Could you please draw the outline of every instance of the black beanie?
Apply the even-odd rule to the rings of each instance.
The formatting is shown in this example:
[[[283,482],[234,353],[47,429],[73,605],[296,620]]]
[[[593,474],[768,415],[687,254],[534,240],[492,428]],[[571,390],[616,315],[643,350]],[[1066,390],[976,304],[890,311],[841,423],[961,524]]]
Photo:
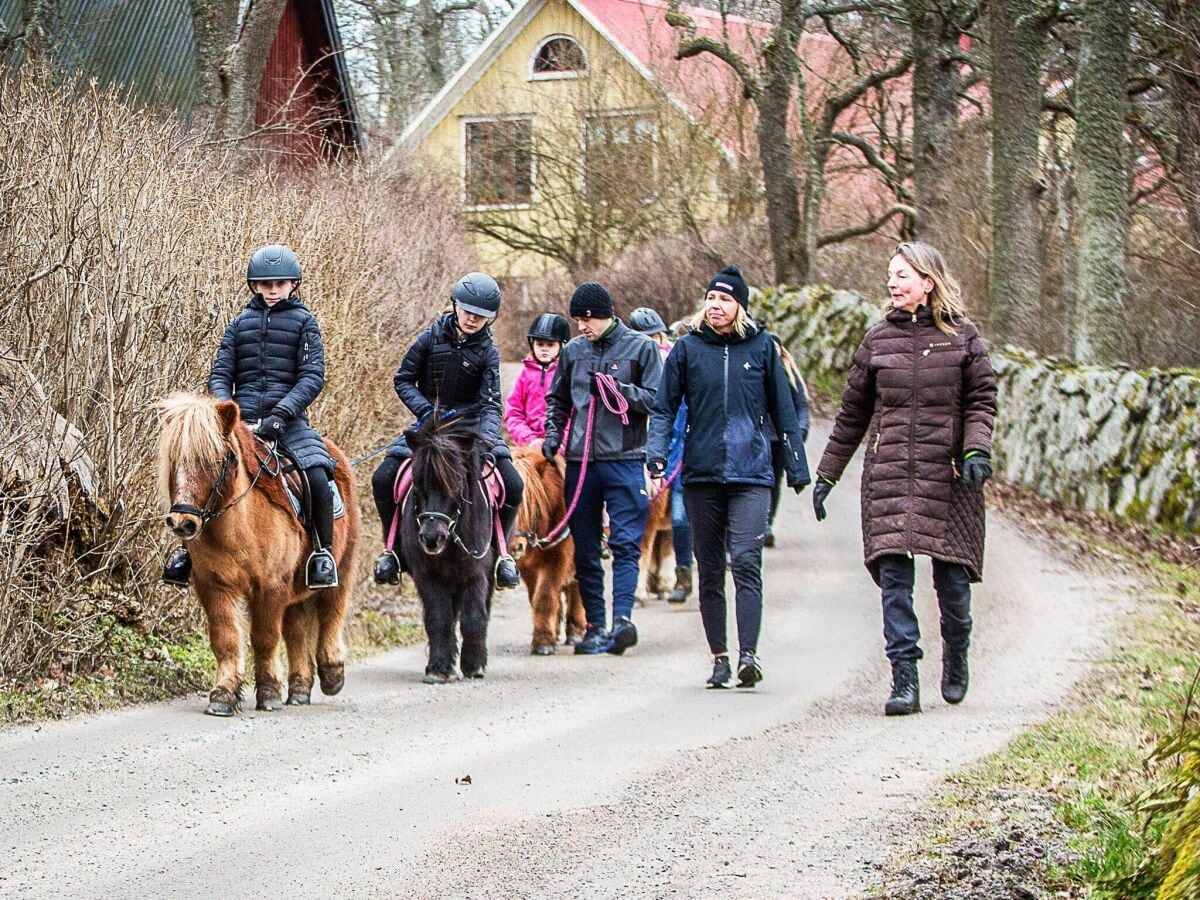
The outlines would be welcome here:
[[[708,285],[707,291],[719,291],[733,296],[743,309],[748,309],[749,288],[743,277],[740,269],[735,265],[730,265],[712,278]]]
[[[572,318],[590,318],[603,319],[612,318],[614,313],[612,297],[607,290],[601,284],[594,282],[585,282],[576,288],[570,300],[569,312]]]

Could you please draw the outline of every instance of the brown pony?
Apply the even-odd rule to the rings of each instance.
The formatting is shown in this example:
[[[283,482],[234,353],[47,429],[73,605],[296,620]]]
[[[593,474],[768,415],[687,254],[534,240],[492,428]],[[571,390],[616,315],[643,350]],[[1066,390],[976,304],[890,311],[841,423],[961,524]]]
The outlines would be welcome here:
[[[670,506],[670,490],[663,490],[655,497],[652,487],[647,486],[652,498],[640,547],[639,580],[636,596],[640,602],[644,603],[651,599],[659,599],[669,591],[661,576],[662,565],[673,551]]]
[[[241,420],[235,402],[179,392],[158,403],[161,416],[159,471],[162,497],[174,510],[165,517],[168,527],[187,543],[192,562],[192,583],[206,616],[210,642],[218,667],[206,714],[232,716],[241,701],[243,642],[239,612],[243,606],[248,613],[255,667],[256,709],[274,712],[282,707],[278,652],[281,633],[287,648],[289,669],[287,705],[308,704],[314,680],[314,656],[323,694],[337,694],[344,685],[344,621],[355,571],[354,559],[360,524],[356,489],[345,455],[329,441],[325,442],[336,463],[334,476],[345,505],[345,515],[334,523],[333,552],[341,575],[339,588],[310,592],[305,586],[305,564],[311,548],[309,538],[293,512],[274,458]],[[180,506],[193,508],[202,514],[178,511]]]
[[[554,655],[559,635],[565,630],[567,644],[576,644],[586,631],[586,620],[573,563],[574,543],[568,532],[565,538],[550,545],[540,544],[540,537],[545,536],[563,520],[566,512],[565,486],[563,473],[558,466],[548,462],[538,448],[522,447],[513,450],[513,462],[525,485],[522,503],[518,513],[511,549],[528,592],[533,614],[532,654],[539,655]]]

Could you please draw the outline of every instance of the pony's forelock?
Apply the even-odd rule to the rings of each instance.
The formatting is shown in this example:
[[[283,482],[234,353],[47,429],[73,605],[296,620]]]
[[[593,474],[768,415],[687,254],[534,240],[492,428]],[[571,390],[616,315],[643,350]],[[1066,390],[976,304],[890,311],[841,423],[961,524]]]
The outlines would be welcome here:
[[[523,498],[518,513],[517,520],[523,530],[531,531],[536,530],[536,525],[542,521],[544,516],[548,515],[552,505],[544,480],[538,473],[538,459],[542,457],[539,450],[518,450],[513,457],[513,463],[524,484]]]
[[[159,411],[161,427],[158,460],[159,464],[158,477],[161,498],[169,505],[174,474],[181,469],[214,470],[224,456],[226,446],[220,427],[216,401],[212,398],[178,391],[154,404]]]
[[[471,463],[471,454],[468,448],[469,442],[476,437],[475,431],[455,420],[444,421],[434,416],[409,432],[409,442],[413,452],[413,472],[414,484],[430,486],[447,496],[453,496],[461,491],[464,478]]]

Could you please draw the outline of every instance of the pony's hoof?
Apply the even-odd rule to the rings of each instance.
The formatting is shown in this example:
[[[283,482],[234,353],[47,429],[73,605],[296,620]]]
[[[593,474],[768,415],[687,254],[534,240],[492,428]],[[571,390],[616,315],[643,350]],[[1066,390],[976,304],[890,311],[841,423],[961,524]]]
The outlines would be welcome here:
[[[439,672],[426,672],[423,678],[423,683],[433,685],[440,685],[448,683],[450,679],[449,675]]]
[[[221,717],[231,717],[235,715],[237,710],[236,705],[221,701],[214,701],[209,704],[205,710],[206,715]]]
[[[268,696],[257,699],[256,710],[268,712],[276,712],[282,710],[284,705],[281,699],[277,696]]]
[[[290,690],[287,698],[286,705],[291,706],[300,706],[309,705],[311,701],[310,693],[306,691]]]
[[[584,635],[582,634],[569,634],[564,641],[564,645],[573,647],[579,644],[583,639]]]
[[[485,677],[485,670],[481,668],[481,669],[469,671],[464,671],[463,678],[471,680],[483,680]]]
[[[325,665],[318,665],[318,671],[322,693],[327,696],[333,696],[339,693],[344,686],[345,680],[344,663],[333,663]]]
[[[556,652],[556,648],[554,644],[534,644],[531,650],[531,655],[542,656],[554,655]]]

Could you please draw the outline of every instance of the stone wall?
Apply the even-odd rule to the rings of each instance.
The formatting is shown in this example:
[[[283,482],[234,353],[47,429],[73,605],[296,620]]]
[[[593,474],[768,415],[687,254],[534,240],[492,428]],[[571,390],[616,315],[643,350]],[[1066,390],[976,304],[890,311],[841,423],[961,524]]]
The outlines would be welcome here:
[[[1176,533],[1195,533],[1200,519],[1200,373],[1192,371],[1134,370],[1085,366],[1037,356],[1010,346],[991,353],[998,380],[999,404],[994,450],[997,473],[1042,495],[1088,510],[1112,513],[1132,521],[1156,525]],[[753,314],[783,337],[814,388],[836,399],[864,331],[881,316],[882,304],[865,301],[860,295],[818,286],[756,293],[752,300]]]

